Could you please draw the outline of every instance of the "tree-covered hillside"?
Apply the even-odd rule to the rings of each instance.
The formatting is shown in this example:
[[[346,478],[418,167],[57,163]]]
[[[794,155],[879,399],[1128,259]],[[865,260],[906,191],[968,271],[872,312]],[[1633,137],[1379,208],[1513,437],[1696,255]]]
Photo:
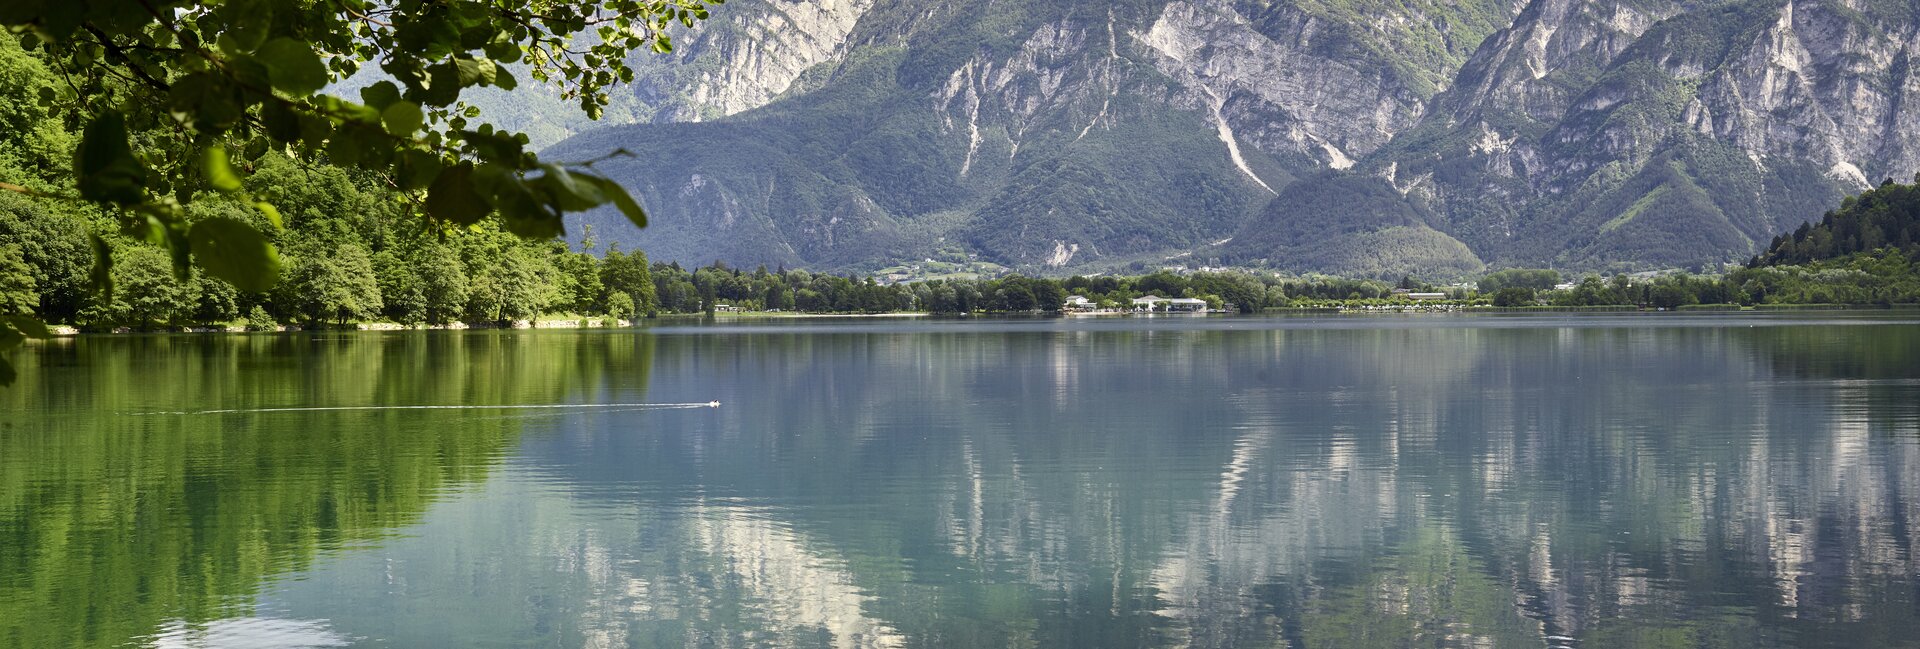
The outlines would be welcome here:
[[[1920,258],[1920,176],[1916,176],[1914,185],[1898,184],[1889,179],[1878,187],[1856,196],[1846,198],[1838,209],[1826,212],[1819,222],[1806,222],[1793,232],[1775,237],[1769,247],[1749,262],[1750,267],[1803,264],[1889,248],[1897,250],[1910,258]]]

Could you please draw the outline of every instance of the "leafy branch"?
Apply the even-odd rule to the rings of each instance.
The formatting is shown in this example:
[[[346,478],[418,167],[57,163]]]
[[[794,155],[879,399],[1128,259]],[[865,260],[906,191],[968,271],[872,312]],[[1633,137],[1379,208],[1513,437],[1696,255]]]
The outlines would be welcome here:
[[[202,195],[219,195],[255,207],[275,228],[282,226],[278,208],[252,196],[230,159],[237,150],[251,157],[272,147],[300,159],[372,171],[403,192],[425,222],[443,227],[469,226],[494,217],[509,232],[535,239],[560,236],[565,214],[611,205],[641,227],[646,213],[625,188],[592,170],[594,161],[551,164],[525,148],[529,138],[480,121],[479,110],[459,100],[467,89],[488,87],[511,91],[520,83],[507,66],[520,65],[537,81],[552,83],[595,119],[609,100],[609,86],[634,79],[626,58],[639,48],[668,52],[671,25],[691,26],[722,0],[322,0],[300,4],[275,0],[140,0],[94,3],[65,0],[14,0],[0,4],[0,24],[68,79],[65,90],[43,92],[42,103],[84,130],[72,165],[75,194],[55,194],[0,181],[0,188],[43,200],[75,200],[101,205],[117,218],[122,234],[167,248],[183,278],[194,265],[244,291],[266,291],[279,277],[278,254],[266,236],[245,221],[223,216],[189,223],[184,206]],[[357,102],[322,92],[371,63],[388,77],[361,90]],[[95,244],[97,291],[110,291],[110,246]],[[25,337],[30,325],[1,324],[0,345]]]

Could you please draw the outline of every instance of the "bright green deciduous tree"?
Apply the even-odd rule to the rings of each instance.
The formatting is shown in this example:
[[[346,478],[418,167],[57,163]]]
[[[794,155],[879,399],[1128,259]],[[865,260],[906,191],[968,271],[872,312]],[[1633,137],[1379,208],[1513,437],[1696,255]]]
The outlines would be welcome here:
[[[434,245],[421,251],[417,274],[422,295],[426,321],[432,324],[445,324],[458,316],[468,301],[470,292],[468,275],[457,254],[445,245]]]
[[[610,303],[615,295],[625,294],[633,302],[629,314],[652,314],[658,311],[657,291],[646,255],[640,251],[625,254],[616,248],[609,251],[603,259],[599,269],[600,279]]]
[[[19,246],[7,244],[0,244],[0,315],[30,315],[39,304],[39,298],[37,284]]]
[[[115,320],[132,324],[139,328],[148,329],[172,323],[191,310],[191,302],[186,287],[172,272],[167,256],[154,247],[131,246],[117,254],[113,272],[114,282],[121,288],[113,294],[110,308]]]
[[[633,299],[630,294],[623,292],[616,292],[607,298],[607,315],[613,319],[619,319],[630,318],[636,313]]]
[[[379,313],[383,305],[370,254],[358,244],[346,244],[330,250],[309,250],[292,256],[286,281],[280,288],[284,303],[292,306],[295,312],[290,315],[310,322],[344,324],[353,320],[370,318]]]

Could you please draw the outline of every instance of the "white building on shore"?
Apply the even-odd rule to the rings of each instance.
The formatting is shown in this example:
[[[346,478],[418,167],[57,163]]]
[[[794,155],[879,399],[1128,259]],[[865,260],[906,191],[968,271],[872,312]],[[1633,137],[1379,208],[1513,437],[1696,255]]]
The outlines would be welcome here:
[[[1166,298],[1153,295],[1149,295],[1131,300],[1133,308],[1138,311],[1188,312],[1195,313],[1207,311],[1208,305],[1205,300],[1190,298]]]

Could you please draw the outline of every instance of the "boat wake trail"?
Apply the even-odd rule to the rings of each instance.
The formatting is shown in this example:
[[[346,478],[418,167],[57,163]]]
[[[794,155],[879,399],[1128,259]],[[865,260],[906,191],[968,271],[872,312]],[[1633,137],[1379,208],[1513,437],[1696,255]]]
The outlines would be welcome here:
[[[335,406],[223,409],[191,411],[165,411],[130,413],[134,416],[241,414],[355,411],[433,410],[598,410],[614,409],[637,410],[655,410],[717,408],[721,405],[718,401],[697,403],[609,403],[575,404],[499,405],[407,405],[365,406]]]

